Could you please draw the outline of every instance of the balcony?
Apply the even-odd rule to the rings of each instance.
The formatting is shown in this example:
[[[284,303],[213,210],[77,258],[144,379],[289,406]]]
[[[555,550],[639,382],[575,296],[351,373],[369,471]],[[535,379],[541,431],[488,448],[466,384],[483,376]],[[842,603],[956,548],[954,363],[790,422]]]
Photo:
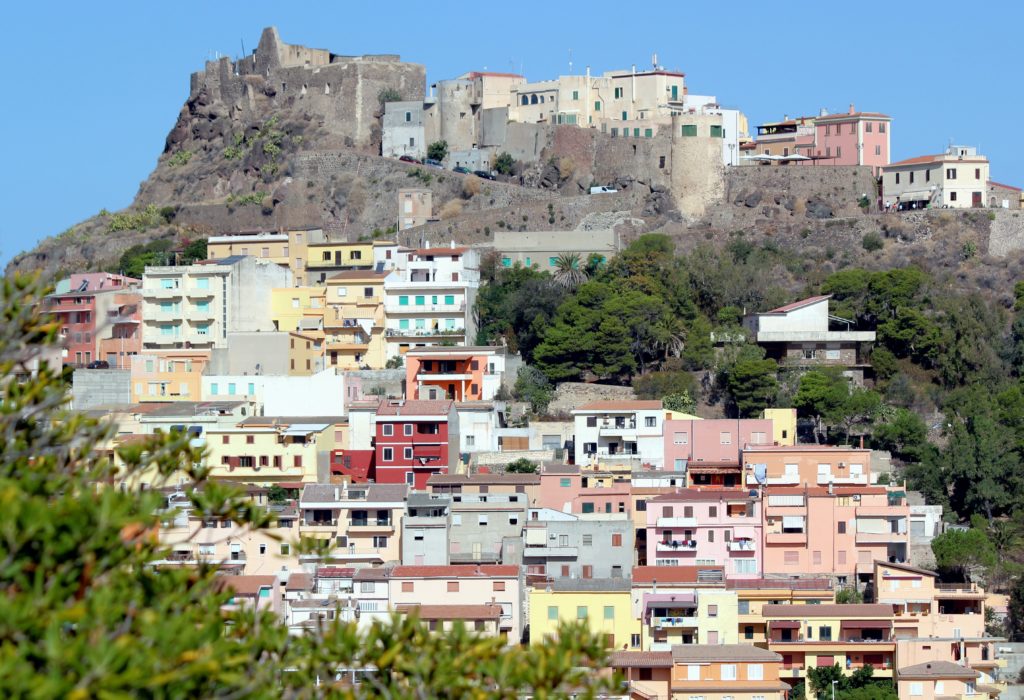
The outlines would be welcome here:
[[[210,298],[214,296],[213,291],[209,288],[189,287],[186,291],[186,295],[190,298]]]
[[[656,527],[661,528],[697,528],[697,519],[693,517],[658,517]]]
[[[799,474],[786,474],[777,476],[767,476],[765,483],[768,485],[799,485],[800,479]],[[758,484],[758,483],[753,473],[747,473],[746,480],[747,485],[753,486]]]
[[[695,552],[697,548],[697,544],[696,540],[669,540],[671,541],[660,540],[657,544],[657,549],[663,551],[672,551]]]
[[[856,544],[878,544],[894,542],[897,543],[906,543],[908,535],[906,531],[899,533],[890,532],[884,533],[878,533],[856,532]]]
[[[461,336],[465,335],[465,328],[443,329],[403,329],[387,328],[384,334],[389,337],[444,337]]]
[[[651,617],[651,625],[657,628],[695,628],[698,624],[698,619],[696,615],[690,616],[677,616],[655,617]]]
[[[807,542],[807,532],[770,532],[765,535],[766,544],[803,544]]]
[[[460,313],[464,312],[466,307],[464,301],[451,304],[430,304],[414,305],[412,304],[402,305],[394,303],[385,303],[385,311],[390,315],[414,314],[423,313]]]
[[[868,479],[867,474],[852,475],[844,477],[842,476],[835,476],[831,474],[818,474],[816,482],[820,485],[826,485],[830,483],[838,485],[867,485]]]
[[[348,533],[353,535],[361,533],[379,533],[384,532],[393,533],[395,529],[394,521],[354,520],[348,526]]]
[[[143,316],[143,321],[148,322],[179,323],[183,320],[183,312],[181,308],[176,308],[168,310],[164,310],[158,307],[154,308],[147,308]]]
[[[468,381],[473,378],[472,374],[464,373],[439,373],[441,372],[427,373],[421,372],[416,377],[416,381],[420,383],[435,381]]]
[[[528,546],[524,548],[523,553],[524,559],[531,558],[547,558],[574,559],[578,557],[578,548],[569,546]]]
[[[337,532],[338,521],[335,519],[328,521],[313,521],[306,523],[300,521],[300,527],[303,534],[333,534]]]
[[[144,288],[142,291],[142,295],[144,299],[168,300],[170,299],[181,298],[183,293],[181,288],[164,289],[162,288]]]
[[[753,553],[756,549],[756,543],[752,540],[733,540],[728,543],[728,550],[731,552],[748,552]]]

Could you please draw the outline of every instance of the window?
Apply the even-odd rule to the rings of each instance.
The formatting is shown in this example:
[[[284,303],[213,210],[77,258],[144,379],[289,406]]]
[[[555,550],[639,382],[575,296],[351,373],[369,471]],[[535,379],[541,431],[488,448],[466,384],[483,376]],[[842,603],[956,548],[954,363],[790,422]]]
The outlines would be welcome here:
[[[493,583],[492,590],[496,592],[505,591],[506,589],[506,583],[503,581],[494,581]]]
[[[708,604],[708,617],[717,617],[718,611],[717,604]]]
[[[582,546],[592,546],[593,542],[593,534],[583,534],[582,537]]]
[[[611,537],[612,547],[622,547],[622,533],[613,533]]]
[[[720,432],[720,444],[724,445],[728,445],[732,444],[731,432]]]
[[[818,637],[819,641],[832,641],[832,636],[831,634],[832,630],[831,626],[824,625],[818,627]]]
[[[569,478],[560,478],[560,487],[565,488],[567,488],[571,486],[571,479]]]
[[[910,696],[923,696],[923,683],[919,682],[913,682],[909,684],[910,686],[909,692]]]
[[[280,548],[280,554],[283,556],[290,556],[290,543],[281,543]]]
[[[615,611],[614,606],[604,606],[604,620],[615,620]]]
[[[623,96],[623,88],[621,87],[618,87],[614,88],[614,98],[617,99],[621,99]]]
[[[709,517],[712,518],[716,518],[717,516],[717,506],[709,506]],[[728,540],[728,536],[726,539]]]
[[[915,173],[916,172],[912,171],[909,174],[909,183],[912,184],[915,182]]]
[[[675,432],[673,440],[675,445],[684,445],[688,444],[688,432]]]
[[[478,524],[481,525],[487,525],[488,523],[488,518],[487,514],[480,514],[478,517]]]
[[[721,667],[721,680],[726,681],[733,681],[737,680],[737,666],[734,664],[723,664]]]
[[[413,425],[410,423],[408,423],[403,425],[403,434],[406,436],[413,436]]]
[[[713,138],[723,138],[723,130],[721,125],[710,125],[710,136]]]
[[[547,619],[551,621],[558,621],[558,606],[548,606],[547,611]]]
[[[574,101],[578,101],[579,97],[579,93],[578,90],[573,90],[571,99]]]
[[[763,664],[747,664],[747,680],[763,680]]]
[[[388,448],[383,448],[382,453],[382,461],[389,462],[394,460],[394,453],[393,448],[387,447]]]
[[[898,172],[894,174],[895,178],[895,184],[900,184],[900,172],[899,174]]]
[[[795,566],[799,564],[799,552],[794,550],[788,550],[784,552],[784,561],[785,565],[790,566]]]
[[[413,460],[413,447],[405,447],[403,450],[403,458],[406,460]]]
[[[820,566],[822,562],[822,553],[819,549],[812,552],[812,563],[815,565]]]
[[[950,201],[957,201],[957,194],[955,191],[950,193]]]
[[[683,518],[693,518],[693,506],[684,506],[683,511]]]
[[[458,581],[447,581],[447,592],[459,592],[460,586]]]
[[[980,176],[981,172],[980,168],[976,168],[975,171],[975,175],[976,179],[980,179]]]
[[[687,680],[700,681],[700,666],[696,664],[687,664]]]
[[[587,619],[588,615],[588,606],[577,606],[577,619],[582,620]]]
[[[847,525],[846,521],[839,521],[837,524],[837,530],[838,534],[845,534]]]
[[[946,168],[946,179],[956,179],[957,175],[957,171],[956,168]]]
[[[594,106],[594,111],[599,112],[601,108],[601,104],[600,101],[595,101]]]
[[[879,128],[879,130],[878,128],[879,133],[885,133],[886,131],[886,123],[882,122],[878,124]]]
[[[880,156],[881,154],[881,147],[880,145],[876,145],[875,148],[875,154],[876,156]]]
[[[697,125],[682,125],[681,130],[681,135],[684,137],[697,137]]]
[[[585,502],[581,504],[581,513],[587,514],[591,514],[595,512],[594,503],[592,502]]]
[[[382,427],[382,436],[393,436],[394,427],[393,424],[385,423]]]
[[[403,593],[410,593],[414,592],[414,582],[408,581],[403,581],[401,585],[401,589]]]

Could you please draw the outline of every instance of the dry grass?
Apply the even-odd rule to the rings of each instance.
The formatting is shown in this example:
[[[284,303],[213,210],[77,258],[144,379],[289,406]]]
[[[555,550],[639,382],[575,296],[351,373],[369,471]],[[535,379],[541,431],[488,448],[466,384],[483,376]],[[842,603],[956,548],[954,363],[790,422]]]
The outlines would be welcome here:
[[[481,186],[481,179],[471,174],[463,179],[462,194],[464,198],[469,199],[476,195],[480,192]]]
[[[463,202],[456,200],[449,200],[440,209],[439,215],[442,220],[449,219],[459,216],[463,210]]]
[[[560,177],[564,180],[570,179],[574,174],[576,170],[576,166],[573,160],[567,157],[564,157],[559,160],[558,166]]]

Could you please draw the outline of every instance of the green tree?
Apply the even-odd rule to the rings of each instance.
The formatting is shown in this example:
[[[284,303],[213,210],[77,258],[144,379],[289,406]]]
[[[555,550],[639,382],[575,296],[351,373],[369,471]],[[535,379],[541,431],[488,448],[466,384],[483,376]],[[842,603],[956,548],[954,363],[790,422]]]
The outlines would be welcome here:
[[[388,369],[401,369],[404,365],[404,358],[400,355],[396,355],[391,357],[386,361],[385,368]]]
[[[579,255],[574,253],[569,254],[560,254],[555,261],[555,270],[552,276],[556,282],[563,287],[569,290],[574,290],[587,280],[588,276],[586,272],[582,268]]]
[[[428,145],[427,150],[427,157],[437,161],[444,161],[447,156],[449,151],[449,147],[446,140],[439,140]]]
[[[683,392],[675,393],[664,396],[662,400],[663,408],[673,411],[692,414],[696,409],[696,402],[689,392]]]
[[[970,581],[972,571],[989,567],[996,563],[996,553],[991,541],[983,530],[973,527],[967,530],[951,529],[934,538],[931,544],[938,570],[951,577],[962,581]]]
[[[518,370],[513,392],[515,398],[529,403],[534,414],[541,414],[545,413],[553,395],[553,389],[545,374],[533,366],[523,365]]]
[[[685,394],[692,395],[697,389],[692,375],[688,372],[676,370],[662,370],[647,373],[634,378],[632,385],[637,397],[644,400],[660,400],[670,395]]]
[[[287,491],[279,485],[275,484],[268,489],[267,498],[270,503],[279,504],[283,504],[287,501],[288,497]]]
[[[497,156],[493,162],[494,169],[499,173],[503,175],[512,175],[515,164],[515,160],[508,152],[502,152]]]
[[[525,458],[519,458],[509,463],[505,469],[506,473],[537,473],[538,468],[536,463]]]
[[[687,368],[693,370],[705,370],[712,367],[715,359],[715,351],[712,339],[712,327],[709,321],[702,315],[697,315],[689,323],[685,331],[685,343],[682,350],[681,356]]]
[[[207,239],[200,238],[191,241],[186,244],[182,252],[181,260],[182,264],[192,264],[193,262],[206,260],[208,255],[207,248]]]
[[[108,457],[106,447],[116,431],[112,424],[68,411],[66,389],[56,369],[44,364],[35,372],[28,363],[58,341],[59,324],[40,314],[42,290],[34,281],[7,278],[0,292],[1,429],[6,439],[0,444],[0,498],[3,504],[3,536],[0,540],[0,677],[5,697],[118,698],[241,698],[386,697],[517,698],[525,691],[540,697],[562,697],[578,692],[589,698],[612,685],[596,679],[590,669],[604,662],[602,643],[581,624],[559,630],[558,640],[528,647],[509,647],[501,637],[483,638],[463,628],[432,633],[413,616],[373,626],[364,632],[337,619],[294,637],[270,610],[223,608],[232,594],[215,567],[171,568],[150,565],[170,554],[155,533],[169,513],[161,488],[177,484],[178,474],[189,479],[184,486],[193,517],[227,519],[247,528],[267,527],[272,517],[235,485],[213,482],[187,435],[173,431],[118,449],[118,466]],[[332,683],[339,669],[373,669],[358,687]],[[152,488],[140,490],[107,487],[114,478],[138,479],[144,475]]]
[[[829,369],[807,371],[801,378],[798,390],[794,398],[794,405],[801,414],[812,419],[815,425],[814,433],[816,442],[827,438],[827,429],[829,425],[834,425],[840,420],[843,408],[849,396],[849,388],[848,379],[843,376],[839,370]]]
[[[777,363],[772,359],[750,360],[739,361],[728,373],[728,389],[739,417],[751,417],[757,415],[772,404],[778,392],[777,372],[778,368]]]
[[[876,447],[889,451],[900,460],[906,462],[918,462],[922,459],[927,448],[927,427],[923,420],[915,413],[904,408],[896,408],[887,414],[887,418],[875,426],[873,433],[873,441]]]

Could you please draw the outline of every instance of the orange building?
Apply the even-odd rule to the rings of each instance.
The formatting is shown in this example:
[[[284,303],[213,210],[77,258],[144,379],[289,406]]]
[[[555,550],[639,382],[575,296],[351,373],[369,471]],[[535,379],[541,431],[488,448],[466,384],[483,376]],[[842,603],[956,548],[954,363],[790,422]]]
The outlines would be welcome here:
[[[671,690],[673,698],[689,698],[700,697],[706,700],[752,700],[763,698],[767,700],[784,700],[790,686],[780,680],[780,665],[782,658],[778,653],[746,644],[725,645],[679,645],[672,648]]]
[[[204,371],[210,360],[210,350],[149,350],[131,357],[131,397],[133,402],[141,402],[196,401],[201,400],[201,379]]]
[[[446,398],[460,402],[493,400],[500,387],[505,365],[505,356],[500,349],[492,347],[452,347],[434,346],[412,349],[405,354],[406,372],[406,391],[409,398],[425,400]]]

